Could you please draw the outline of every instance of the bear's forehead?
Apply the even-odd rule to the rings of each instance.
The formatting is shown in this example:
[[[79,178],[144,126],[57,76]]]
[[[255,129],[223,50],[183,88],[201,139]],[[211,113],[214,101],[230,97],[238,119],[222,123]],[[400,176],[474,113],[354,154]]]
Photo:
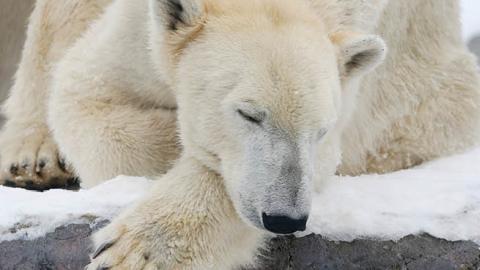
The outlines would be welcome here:
[[[259,20],[267,21],[274,25],[280,26],[294,22],[305,22],[311,24],[319,23],[319,18],[311,7],[307,1],[275,0],[205,0],[204,3],[206,12],[208,17],[219,18],[225,19],[228,21],[242,20],[246,23],[255,23]]]

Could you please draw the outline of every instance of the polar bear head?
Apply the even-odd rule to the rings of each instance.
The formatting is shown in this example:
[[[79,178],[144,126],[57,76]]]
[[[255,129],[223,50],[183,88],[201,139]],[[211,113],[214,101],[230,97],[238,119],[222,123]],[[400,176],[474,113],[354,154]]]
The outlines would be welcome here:
[[[304,230],[310,209],[313,179],[332,176],[338,163],[337,145],[341,123],[348,115],[348,102],[355,94],[355,82],[381,62],[385,53],[385,46],[382,40],[375,36],[343,32],[331,33],[311,9],[309,1],[273,0],[151,0],[152,34],[151,44],[154,60],[161,76],[170,83],[178,101],[181,139],[187,155],[193,155],[223,176],[226,188],[235,208],[242,219],[253,226],[278,234],[285,234]]]

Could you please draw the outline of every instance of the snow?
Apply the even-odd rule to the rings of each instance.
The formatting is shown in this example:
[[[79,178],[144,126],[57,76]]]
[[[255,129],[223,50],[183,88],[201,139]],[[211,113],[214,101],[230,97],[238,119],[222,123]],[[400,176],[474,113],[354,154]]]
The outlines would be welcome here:
[[[311,221],[309,225],[310,231],[323,235],[329,239],[350,241],[359,238],[374,238],[396,240],[410,234],[428,233],[434,236],[450,240],[472,240],[480,244],[480,148],[468,153],[435,161],[418,167],[385,175],[368,175],[357,177],[337,177],[319,194],[314,199]]]
[[[480,244],[480,147],[467,153],[435,161],[415,168],[386,175],[368,175],[357,177],[336,177],[326,185],[324,190],[315,196],[307,233],[314,232],[333,240],[343,240],[348,241],[360,238],[372,238],[396,240],[410,234],[426,233],[449,240],[472,240]],[[146,179],[121,176],[92,189],[77,192],[62,190],[56,190],[40,193],[4,187],[0,187],[0,204],[3,206],[0,211],[0,241],[20,238],[31,239],[52,231],[60,225],[80,222],[84,222],[90,217],[97,217],[96,221],[113,218],[120,210],[132,204],[146,193],[154,183]],[[17,224],[30,225],[15,232],[9,231]]]
[[[151,181],[141,178],[121,176],[114,180],[105,183],[91,190],[82,190],[77,192],[62,190],[53,190],[42,193],[4,187],[0,186],[0,231],[0,242],[15,239],[33,239],[53,230],[57,227],[67,224],[82,223],[96,222],[112,218],[127,206],[131,205],[146,193],[151,185]],[[11,228],[18,228],[14,233]]]

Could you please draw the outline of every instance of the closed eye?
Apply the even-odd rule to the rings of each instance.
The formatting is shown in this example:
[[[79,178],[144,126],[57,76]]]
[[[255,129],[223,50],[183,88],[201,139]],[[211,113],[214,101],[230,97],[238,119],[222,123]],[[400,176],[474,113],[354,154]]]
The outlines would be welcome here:
[[[237,113],[244,119],[249,122],[260,125],[263,121],[264,119],[264,115],[260,114],[256,115],[250,114],[240,109],[237,109]]]

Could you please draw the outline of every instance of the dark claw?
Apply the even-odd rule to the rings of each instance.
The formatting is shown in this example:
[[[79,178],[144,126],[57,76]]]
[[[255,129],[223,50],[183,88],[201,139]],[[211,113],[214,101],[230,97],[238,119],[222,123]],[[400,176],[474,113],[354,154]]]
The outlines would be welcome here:
[[[22,183],[22,184],[24,188],[28,190],[42,192],[48,190],[48,187],[44,185],[33,182],[35,181],[29,180],[27,180]]]
[[[25,188],[28,190],[35,190],[36,188],[35,183],[33,181],[29,180],[27,181],[25,181]]]
[[[46,162],[43,158],[42,161],[41,159],[38,165],[40,169],[42,169],[46,166]]]
[[[67,179],[67,184],[68,186],[72,186],[79,185],[79,179],[75,177]]]
[[[28,161],[23,161],[21,165],[22,169],[26,169],[30,166],[30,162]]]
[[[97,258],[100,255],[105,251],[114,245],[115,242],[108,242],[99,246],[95,252],[93,253],[92,258],[93,259]]]
[[[71,178],[68,178],[64,188],[70,190],[79,190],[80,188],[80,179],[75,177]]]
[[[4,186],[9,187],[13,187],[11,188],[17,187],[17,186],[15,182],[10,180],[5,180],[4,185]]]
[[[49,189],[59,189],[76,190],[80,189],[80,182],[78,178],[67,178],[51,177],[48,182],[49,184]]]
[[[66,169],[66,164],[65,159],[59,159],[58,161],[58,165],[60,169],[64,172],[68,171]]]
[[[15,176],[18,174],[18,166],[16,164],[12,164],[10,167],[10,173]]]

